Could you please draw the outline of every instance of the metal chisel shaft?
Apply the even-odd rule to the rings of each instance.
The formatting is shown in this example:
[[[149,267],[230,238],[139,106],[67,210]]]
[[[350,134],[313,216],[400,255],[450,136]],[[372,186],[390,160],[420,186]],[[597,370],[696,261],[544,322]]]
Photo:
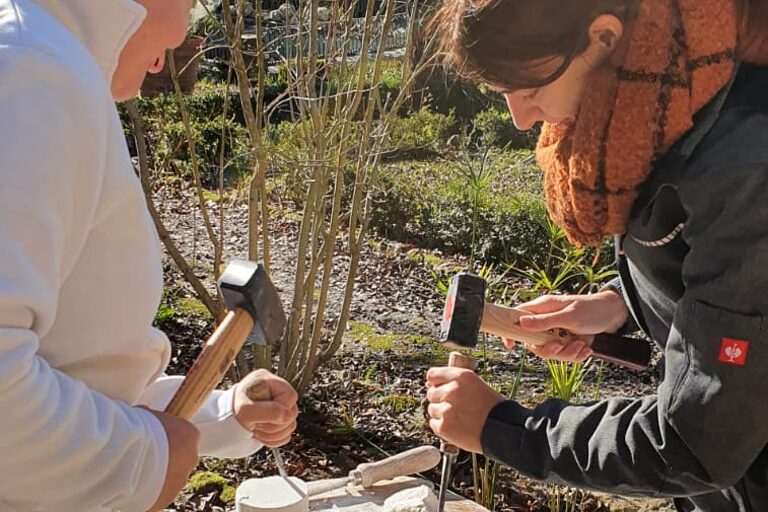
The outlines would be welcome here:
[[[443,441],[441,443],[441,451],[443,455],[440,488],[438,498],[438,512],[444,512],[448,489],[450,482],[453,465],[461,449]],[[454,367],[463,368],[471,370],[475,370],[475,360],[471,357],[458,352],[452,352],[449,356],[449,360],[448,367]]]

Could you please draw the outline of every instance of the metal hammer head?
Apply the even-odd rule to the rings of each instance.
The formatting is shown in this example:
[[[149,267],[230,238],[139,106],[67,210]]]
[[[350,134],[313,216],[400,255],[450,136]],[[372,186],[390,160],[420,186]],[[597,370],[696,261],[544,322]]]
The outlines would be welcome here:
[[[486,288],[486,281],[477,275],[466,273],[459,273],[453,277],[448,291],[439,339],[442,343],[459,348],[469,348],[476,347],[478,339],[483,313]]]
[[[281,335],[286,324],[286,318],[280,298],[266,271],[261,264],[250,261],[237,260],[230,263],[220,278],[218,284],[225,305],[229,310],[242,309],[248,311],[254,322],[254,327],[246,342],[251,344],[266,345],[274,343]]]

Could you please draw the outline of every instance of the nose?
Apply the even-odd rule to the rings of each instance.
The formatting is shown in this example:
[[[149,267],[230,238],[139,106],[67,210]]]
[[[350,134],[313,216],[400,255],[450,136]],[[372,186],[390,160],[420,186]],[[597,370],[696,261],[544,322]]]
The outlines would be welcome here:
[[[162,53],[152,65],[149,69],[149,72],[155,74],[159,73],[163,70],[165,63],[165,53]]]
[[[513,123],[518,130],[525,131],[531,129],[536,123],[544,120],[543,112],[539,108],[523,98],[511,93],[504,94],[508,109],[512,117]]]

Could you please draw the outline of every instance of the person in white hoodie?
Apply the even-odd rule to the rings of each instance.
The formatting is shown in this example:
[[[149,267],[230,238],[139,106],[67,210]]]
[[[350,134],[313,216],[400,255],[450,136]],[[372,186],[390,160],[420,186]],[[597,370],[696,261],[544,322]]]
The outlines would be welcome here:
[[[146,73],[162,70],[164,50],[180,45],[185,36],[193,0],[0,0],[0,476],[0,511],[89,512],[115,510],[124,512],[158,510],[172,501],[197,463],[198,454],[226,457],[247,456],[265,444],[276,447],[287,442],[296,425],[296,394],[288,383],[264,371],[259,375],[268,378],[275,401],[263,404],[251,403],[237,387],[216,393],[190,424],[160,412],[183,379],[163,375],[171,355],[168,339],[151,326],[161,296],[163,281],[158,240],[130,159],[114,100],[124,100],[137,93]]]

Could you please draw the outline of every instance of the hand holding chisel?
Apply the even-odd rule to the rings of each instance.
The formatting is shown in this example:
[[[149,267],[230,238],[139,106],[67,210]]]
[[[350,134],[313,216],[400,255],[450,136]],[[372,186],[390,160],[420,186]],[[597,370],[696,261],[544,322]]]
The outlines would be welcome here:
[[[273,399],[270,387],[267,381],[253,377],[249,380],[253,373],[244,379],[248,382],[242,382],[239,384],[247,386],[245,392],[246,396],[251,400],[255,402],[267,402]],[[282,456],[279,448],[271,448],[279,474],[282,478],[287,478],[288,476]]]
[[[438,500],[438,512],[444,512],[445,503],[453,464],[460,451],[457,446],[441,441],[441,451],[443,454],[441,478]],[[449,356],[449,361],[448,366],[453,367],[462,368],[475,371],[475,360],[471,357],[458,352],[452,352]]]

